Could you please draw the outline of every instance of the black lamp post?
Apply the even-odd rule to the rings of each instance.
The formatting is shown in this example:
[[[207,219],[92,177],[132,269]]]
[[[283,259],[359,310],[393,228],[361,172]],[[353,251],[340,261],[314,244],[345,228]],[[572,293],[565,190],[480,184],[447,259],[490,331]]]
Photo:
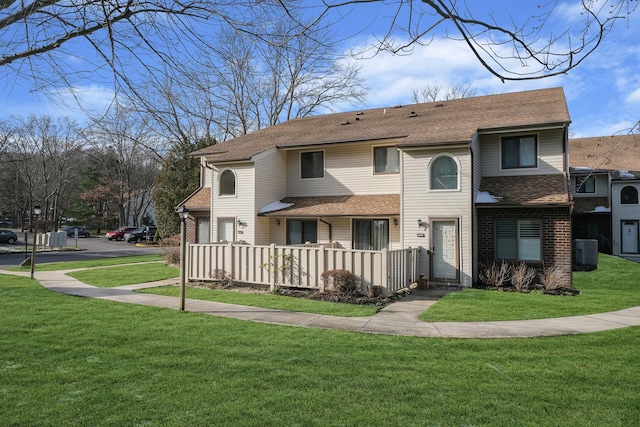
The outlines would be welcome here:
[[[38,218],[41,213],[41,209],[40,205],[35,205],[33,208],[33,213],[36,219],[35,226],[33,229],[33,239],[32,250],[30,275],[31,279],[34,279],[35,266],[36,248],[36,238],[38,230]]]
[[[175,211],[179,216],[181,220],[181,228],[180,251],[180,297],[179,310],[184,311],[185,309],[185,295],[186,273],[186,220],[189,215],[189,210],[185,206],[181,206]]]

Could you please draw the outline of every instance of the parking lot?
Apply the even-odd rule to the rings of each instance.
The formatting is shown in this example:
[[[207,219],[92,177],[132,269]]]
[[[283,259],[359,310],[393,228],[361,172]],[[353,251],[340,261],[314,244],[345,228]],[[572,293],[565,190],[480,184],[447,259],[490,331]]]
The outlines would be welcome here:
[[[76,238],[72,237],[67,238],[67,242],[66,247],[77,248],[79,251],[54,251],[38,252],[36,259],[37,263],[81,260],[106,258],[120,256],[127,256],[149,254],[158,254],[163,252],[163,249],[155,245],[140,245],[132,244],[122,241],[110,241],[101,234],[100,236],[94,235],[88,238],[80,237]],[[19,241],[12,245],[4,244],[0,243],[0,268],[4,268],[18,265],[26,258],[30,256],[33,234],[28,233],[27,238],[27,243],[25,246],[25,233],[15,229]],[[11,253],[2,253],[4,250],[11,250]]]

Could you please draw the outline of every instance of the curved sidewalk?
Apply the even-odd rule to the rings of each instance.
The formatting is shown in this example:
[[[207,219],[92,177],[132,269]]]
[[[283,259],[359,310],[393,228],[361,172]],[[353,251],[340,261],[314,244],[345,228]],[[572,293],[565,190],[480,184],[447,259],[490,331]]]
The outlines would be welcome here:
[[[371,317],[341,317],[270,309],[199,300],[187,299],[185,305],[187,311],[224,317],[283,325],[341,330],[364,333],[424,337],[457,338],[511,338],[534,337],[578,334],[609,330],[640,325],[640,306],[607,313],[568,317],[530,320],[474,322],[423,322],[416,317],[434,303],[438,299],[413,294],[387,306]],[[67,271],[36,272],[35,277],[44,287],[64,294],[159,307],[178,309],[178,297],[162,296],[133,292],[138,289],[177,283],[177,279],[170,279],[158,282],[109,288],[98,288],[83,283],[78,280],[66,275]],[[0,272],[5,274],[28,275],[30,273]]]

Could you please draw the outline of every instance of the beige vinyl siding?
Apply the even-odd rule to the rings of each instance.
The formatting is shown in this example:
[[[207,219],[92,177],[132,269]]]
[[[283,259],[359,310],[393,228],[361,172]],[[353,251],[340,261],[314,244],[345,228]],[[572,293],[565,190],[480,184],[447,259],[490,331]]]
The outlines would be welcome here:
[[[212,179],[213,171],[205,165],[207,165],[205,158],[201,158],[201,185],[205,188],[211,188],[212,186]]]
[[[343,195],[356,194],[360,195],[371,194],[398,194],[400,190],[400,173],[384,174],[374,174],[373,163],[373,146],[392,146],[396,141],[392,143],[350,143],[329,145],[318,148],[287,151],[287,196],[294,197]],[[323,151],[324,155],[325,170],[323,178],[301,179],[300,174],[300,152]]]
[[[458,148],[447,150],[412,150],[403,153],[402,158],[403,176],[402,219],[404,226],[402,241],[403,247],[421,247],[420,262],[420,270],[422,274],[428,275],[429,259],[427,252],[430,248],[430,227],[418,227],[418,219],[422,220],[424,224],[429,224],[430,220],[445,219],[457,219],[459,223],[459,246],[460,274],[461,286],[472,286],[472,250],[471,246],[472,238],[472,208],[471,199],[472,191],[471,168],[471,156],[468,148]],[[433,159],[442,154],[448,154],[455,158],[459,166],[459,190],[429,191],[428,186],[429,167]]]
[[[263,217],[257,217],[259,210],[272,203],[280,200],[286,196],[286,176],[285,172],[286,162],[286,153],[273,149],[256,157],[255,162],[255,210],[254,214],[257,218],[255,234],[255,245],[267,245],[273,243],[278,243],[280,231],[276,227],[272,232],[272,227],[276,226],[275,220],[271,221]],[[280,227],[284,228],[283,222]]]
[[[483,176],[500,176],[533,175],[555,174],[563,172],[564,162],[564,158],[562,150],[563,132],[563,128],[537,131],[497,134],[484,134],[480,136],[480,141],[482,165],[482,172]],[[527,135],[533,135],[537,135],[538,149],[538,167],[532,168],[501,169],[501,138],[506,136]]]
[[[212,199],[213,197],[213,208],[211,220],[212,232],[211,241],[217,241],[218,237],[217,222],[218,218],[234,218],[236,221],[236,230],[235,241],[244,241],[250,244],[254,244],[256,223],[255,222],[254,181],[254,168],[252,163],[241,163],[214,167],[213,176]],[[226,169],[230,169],[234,171],[236,175],[236,196],[219,196],[218,182],[219,174]],[[242,221],[244,225],[238,226],[237,220]]]

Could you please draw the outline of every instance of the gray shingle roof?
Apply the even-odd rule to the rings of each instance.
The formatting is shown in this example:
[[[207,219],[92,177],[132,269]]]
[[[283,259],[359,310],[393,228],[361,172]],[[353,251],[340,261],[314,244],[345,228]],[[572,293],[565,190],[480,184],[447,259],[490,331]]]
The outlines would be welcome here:
[[[539,126],[568,124],[570,119],[562,87],[469,98],[447,101],[324,115],[295,119],[276,125],[194,152],[194,156],[204,155],[208,160],[218,162],[249,160],[255,155],[275,147],[285,148],[358,141],[401,138],[400,146],[445,145],[470,142],[476,132],[484,130],[525,128]]]
[[[575,138],[569,140],[569,166],[573,168],[588,167],[588,168],[604,170],[617,170],[640,171],[640,135],[634,134],[623,136],[606,136],[583,138]]]

